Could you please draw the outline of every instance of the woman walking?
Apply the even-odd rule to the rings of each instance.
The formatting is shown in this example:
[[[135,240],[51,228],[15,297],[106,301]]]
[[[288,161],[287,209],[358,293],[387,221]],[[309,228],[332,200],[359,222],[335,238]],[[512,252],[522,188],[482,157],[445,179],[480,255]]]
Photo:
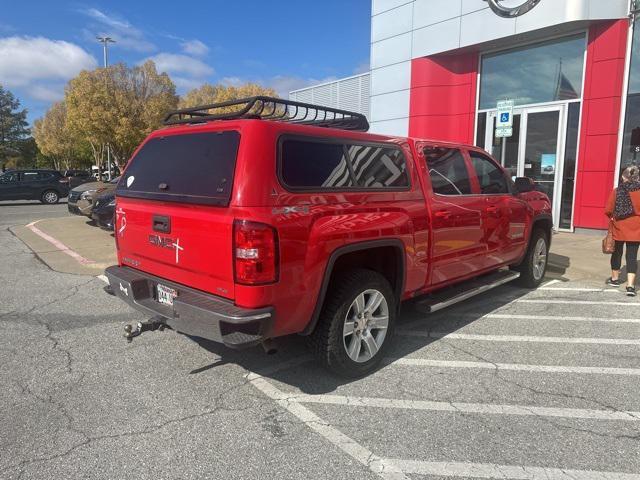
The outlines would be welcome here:
[[[636,296],[635,282],[638,265],[637,257],[640,244],[640,167],[633,166],[625,169],[622,175],[622,181],[618,188],[613,191],[608,200],[605,213],[611,220],[612,233],[615,241],[615,250],[611,257],[612,276],[605,282],[612,287],[618,287],[623,283],[620,278],[623,250],[626,246],[627,285],[626,290],[627,296]]]

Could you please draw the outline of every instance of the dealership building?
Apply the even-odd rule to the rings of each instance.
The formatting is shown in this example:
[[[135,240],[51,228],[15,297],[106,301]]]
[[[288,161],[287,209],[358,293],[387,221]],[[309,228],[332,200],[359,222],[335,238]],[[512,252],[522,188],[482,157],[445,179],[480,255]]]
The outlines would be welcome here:
[[[607,227],[603,211],[607,197],[618,180],[621,169],[640,160],[640,25],[634,30],[634,1],[624,0],[372,0],[370,73],[290,93],[292,98],[343,107],[338,95],[325,95],[339,89],[338,83],[349,79],[353,94],[343,96],[353,109],[356,103],[369,118],[372,132],[474,144],[486,149],[515,176],[530,176],[553,200],[555,227],[560,230],[600,229]],[[499,130],[499,105],[513,105],[509,121],[511,128]],[[324,96],[313,89],[324,89]]]

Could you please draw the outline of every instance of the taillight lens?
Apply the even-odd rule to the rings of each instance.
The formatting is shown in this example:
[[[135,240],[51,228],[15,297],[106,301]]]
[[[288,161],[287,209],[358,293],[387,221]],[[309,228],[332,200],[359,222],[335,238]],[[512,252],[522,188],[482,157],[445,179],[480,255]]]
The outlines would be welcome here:
[[[233,249],[235,262],[234,267],[236,284],[256,285],[272,283],[278,281],[278,244],[277,231],[269,225],[243,220],[235,220],[234,225],[234,242]]]

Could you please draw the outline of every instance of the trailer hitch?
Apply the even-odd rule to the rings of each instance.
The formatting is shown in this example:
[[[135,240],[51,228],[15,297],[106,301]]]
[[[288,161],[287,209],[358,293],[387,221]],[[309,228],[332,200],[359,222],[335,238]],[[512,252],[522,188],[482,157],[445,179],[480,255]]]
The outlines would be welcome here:
[[[133,338],[138,336],[147,331],[153,331],[158,330],[163,331],[167,327],[164,321],[164,317],[159,316],[155,316],[145,322],[137,322],[135,330],[131,324],[124,325],[124,336],[129,344]]]

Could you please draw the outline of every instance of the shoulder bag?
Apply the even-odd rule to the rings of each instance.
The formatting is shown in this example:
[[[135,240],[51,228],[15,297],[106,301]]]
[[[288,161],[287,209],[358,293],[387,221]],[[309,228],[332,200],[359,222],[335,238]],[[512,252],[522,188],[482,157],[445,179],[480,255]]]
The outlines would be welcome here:
[[[615,249],[615,241],[613,237],[613,219],[610,219],[607,235],[603,238],[602,243],[602,252],[605,254],[610,254],[614,253]]]

